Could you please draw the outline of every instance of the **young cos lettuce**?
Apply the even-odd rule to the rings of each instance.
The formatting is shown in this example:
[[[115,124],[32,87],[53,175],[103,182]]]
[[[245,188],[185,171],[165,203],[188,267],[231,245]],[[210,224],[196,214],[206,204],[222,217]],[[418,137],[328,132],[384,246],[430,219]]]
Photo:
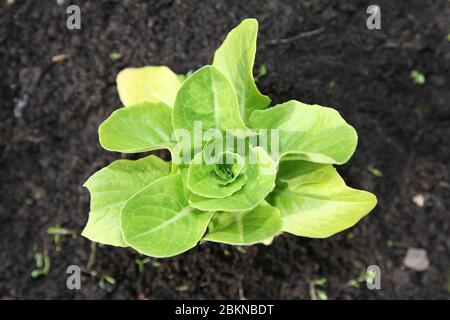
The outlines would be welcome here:
[[[255,83],[252,72],[255,58],[258,25],[255,19],[247,19],[229,33],[221,47],[216,51],[212,65],[205,66],[188,77],[179,76],[166,67],[154,66],[124,69],[117,77],[119,95],[124,106],[113,113],[99,128],[100,143],[107,150],[124,153],[138,153],[161,149],[171,150],[173,162],[166,162],[153,155],[137,160],[118,160],[91,176],[85,184],[91,195],[89,220],[83,232],[84,236],[99,243],[132,248],[143,254],[154,257],[169,257],[187,251],[203,240],[238,245],[248,245],[265,242],[284,232],[304,237],[319,238],[328,237],[352,226],[376,206],[376,197],[368,192],[348,187],[339,175],[334,166],[348,161],[356,149],[357,135],[354,129],[333,109],[315,105],[309,105],[293,100],[269,108],[270,98],[260,93]],[[193,157],[189,163],[174,161],[181,156],[176,146],[180,139],[173,133],[179,129],[195,135],[195,121],[202,123],[202,134],[212,129],[222,132],[237,130],[242,133],[234,138],[244,141],[245,154],[226,147],[211,158],[209,162],[203,161],[214,138],[202,140],[200,148],[189,149]],[[277,152],[273,155],[274,144],[259,145],[248,141],[260,130],[278,130]],[[227,157],[234,160],[231,164],[222,160]]]

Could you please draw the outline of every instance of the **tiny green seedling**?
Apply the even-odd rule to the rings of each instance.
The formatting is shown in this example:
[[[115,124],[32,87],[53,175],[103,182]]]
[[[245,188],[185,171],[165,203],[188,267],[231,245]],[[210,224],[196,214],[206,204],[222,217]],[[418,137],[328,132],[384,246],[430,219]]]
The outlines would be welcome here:
[[[112,277],[108,275],[106,275],[101,278],[103,279],[112,285],[115,285],[116,284],[116,280]]]
[[[357,288],[357,289],[361,288],[361,284],[360,281],[357,280],[357,279],[353,279],[349,281],[349,285],[353,287],[353,288]]]
[[[264,64],[260,66],[258,73],[255,78],[255,81],[259,81],[259,80],[267,75],[268,69],[267,71],[267,66]]]
[[[358,278],[350,280],[348,283],[348,285],[354,288],[361,288],[361,284],[364,283],[371,283],[373,282],[376,275],[377,274],[373,271],[371,270],[363,270],[358,277]]]
[[[248,253],[247,252],[247,250],[243,247],[238,246],[237,248],[236,246],[236,249],[239,253],[244,254]]]
[[[178,79],[181,83],[187,80],[187,79],[195,72],[191,70],[189,71],[185,74],[180,74],[176,75]]]
[[[151,261],[150,260],[147,256],[147,258],[141,259],[139,258],[135,259],[135,264],[136,264],[138,268],[138,272],[141,273],[144,271],[144,265]]]
[[[369,192],[348,187],[335,168],[349,160],[355,151],[357,143],[357,132],[334,109],[317,105],[310,105],[293,100],[271,107],[271,99],[258,90],[252,73],[255,59],[258,24],[255,19],[247,19],[230,32],[215,54],[212,63],[186,76],[181,76],[164,66],[151,66],[125,69],[117,76],[117,88],[123,105],[98,127],[100,144],[107,150],[122,153],[133,154],[165,149],[170,151],[172,161],[168,162],[152,155],[136,160],[118,160],[92,175],[85,184],[91,195],[89,220],[82,234],[93,241],[109,245],[132,248],[144,255],[159,258],[175,256],[205,242],[214,242],[237,245],[240,252],[245,252],[244,246],[263,243],[268,244],[283,232],[310,238],[326,238],[351,227],[374,208],[377,201],[375,196]],[[263,76],[268,71],[262,67],[259,76]]]
[[[361,283],[365,283],[363,282],[369,283],[373,283],[374,280],[376,276],[376,272],[372,270],[368,270],[366,271],[362,271],[358,278],[357,279],[353,279],[348,282],[348,285],[354,288],[361,288]],[[389,239],[388,243],[390,241]]]
[[[99,287],[104,290],[108,290],[113,286],[116,284],[116,279],[111,276],[107,275],[104,275],[100,276],[100,279],[98,283]]]
[[[426,80],[425,75],[419,71],[417,70],[412,70],[410,74],[410,76],[414,84],[418,85],[422,85],[425,84]]]
[[[324,278],[321,278],[314,280],[314,284],[317,286],[324,286],[327,282],[327,278],[323,277]]]
[[[319,299],[320,300],[328,300],[328,296],[326,292],[327,291],[322,290],[318,289],[320,290],[317,290],[317,296]]]
[[[44,253],[39,252],[35,252],[34,256],[36,269],[35,269],[31,272],[31,276],[32,278],[36,278],[41,276],[45,276],[49,273],[51,265],[50,257],[49,256],[47,250],[44,250]]]
[[[121,54],[118,52],[114,52],[110,53],[109,57],[111,61],[116,61],[121,59],[122,58],[122,54]]]
[[[336,85],[336,82],[333,80],[329,82],[327,86],[327,91],[330,95],[332,93]]]
[[[324,277],[311,281],[309,287],[310,295],[312,300],[328,300],[328,296],[326,292],[323,288],[326,284],[328,280],[326,280],[328,279]],[[316,287],[321,287],[319,288]]]
[[[393,248],[394,246],[394,241],[392,240],[387,240],[386,244],[389,249]]]
[[[420,107],[414,107],[412,110],[418,119],[419,120],[423,120],[424,116],[424,109]]]
[[[61,236],[72,236],[72,238],[76,240],[77,234],[75,231],[59,227],[60,226],[57,226],[53,227],[49,227],[47,230],[47,234],[52,235],[53,235],[54,240],[54,244],[57,252],[61,252]]]
[[[374,176],[378,178],[382,177],[383,175],[382,171],[373,165],[369,165],[371,166],[367,166],[369,167],[367,168],[370,173]]]

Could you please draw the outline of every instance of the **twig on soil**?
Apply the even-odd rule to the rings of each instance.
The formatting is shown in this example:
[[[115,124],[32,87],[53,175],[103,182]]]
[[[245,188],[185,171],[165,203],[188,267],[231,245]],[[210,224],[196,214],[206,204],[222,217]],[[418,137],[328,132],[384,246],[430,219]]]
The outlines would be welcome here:
[[[52,57],[51,60],[54,63],[58,63],[69,59],[70,57],[71,59],[71,55],[69,53],[65,53],[63,54],[59,54]]]
[[[46,276],[49,272],[51,267],[51,263],[48,251],[47,243],[45,243],[43,253],[37,252],[36,252],[34,256],[35,258],[36,269],[32,271],[31,276],[31,277],[36,278],[42,276]]]
[[[239,289],[238,287],[239,296],[240,300],[247,300],[245,296],[242,283],[243,277],[240,277],[239,280]]]
[[[88,260],[87,265],[86,267],[88,271],[91,271],[93,266],[95,262],[96,250],[96,244],[95,242],[91,242],[91,251]]]
[[[325,29],[321,26],[320,28],[313,30],[301,33],[294,36],[288,38],[280,39],[269,40],[268,43],[269,45],[284,44],[292,42],[301,39],[307,38],[318,35],[318,34],[322,33]]]

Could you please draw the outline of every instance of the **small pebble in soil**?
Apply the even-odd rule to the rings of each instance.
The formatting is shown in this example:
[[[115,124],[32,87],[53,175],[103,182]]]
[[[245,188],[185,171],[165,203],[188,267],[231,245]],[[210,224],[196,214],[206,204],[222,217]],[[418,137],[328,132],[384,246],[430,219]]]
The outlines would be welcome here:
[[[438,86],[444,86],[446,84],[446,80],[445,76],[439,75],[433,75],[432,77],[431,75],[431,80],[433,83],[434,84]]]
[[[24,95],[23,98],[20,98],[14,99],[14,116],[17,118],[21,118],[24,108],[27,106],[28,102],[28,95]]]
[[[423,207],[424,206],[427,199],[427,197],[423,194],[420,193],[415,195],[411,198],[411,201],[419,207]]]
[[[415,271],[421,272],[425,271],[429,268],[430,262],[427,256],[427,251],[423,249],[417,248],[408,248],[406,255],[403,261],[404,266]]]

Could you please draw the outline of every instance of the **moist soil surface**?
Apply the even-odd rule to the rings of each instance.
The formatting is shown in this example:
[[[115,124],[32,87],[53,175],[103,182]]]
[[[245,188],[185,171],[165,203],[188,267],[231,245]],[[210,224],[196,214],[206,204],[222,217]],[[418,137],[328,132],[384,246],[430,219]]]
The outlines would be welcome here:
[[[58,5],[57,1],[16,1],[12,4],[2,1],[0,12],[0,299],[202,299],[207,298],[244,299],[310,299],[324,291],[330,299],[449,299],[450,119],[450,43],[446,36],[450,31],[450,7],[447,0],[377,1],[381,8],[381,30],[366,29],[368,1],[184,1],[71,1],[81,7],[81,30],[67,30],[66,4]],[[162,260],[150,259],[141,272],[135,263],[140,256],[130,249],[95,245],[80,235],[89,213],[89,192],[81,186],[91,174],[113,161],[127,156],[102,150],[98,142],[97,128],[120,104],[115,85],[115,77],[120,70],[128,66],[167,65],[180,74],[210,63],[214,52],[230,29],[246,17],[255,17],[261,22],[255,72],[264,63],[269,73],[258,81],[261,91],[272,97],[274,104],[291,99],[333,107],[359,132],[359,146],[351,161],[337,169],[351,187],[366,189],[376,194],[379,200],[377,208],[354,227],[328,239],[311,239],[282,234],[270,246],[258,245],[243,248],[207,243],[176,257]],[[426,270],[419,272],[405,267],[403,261],[408,248],[425,249],[430,263]],[[381,290],[369,290],[360,277],[371,264],[381,268]],[[49,256],[51,267],[47,275],[34,278],[30,274],[35,268],[35,254],[39,252]],[[81,290],[68,290],[66,268],[76,264],[82,268]],[[53,226],[61,226],[74,232],[76,236],[61,236],[59,251],[47,229]],[[411,70],[419,70],[427,78],[423,85],[414,84],[410,77]],[[326,284],[314,285],[315,280],[327,278]]]

